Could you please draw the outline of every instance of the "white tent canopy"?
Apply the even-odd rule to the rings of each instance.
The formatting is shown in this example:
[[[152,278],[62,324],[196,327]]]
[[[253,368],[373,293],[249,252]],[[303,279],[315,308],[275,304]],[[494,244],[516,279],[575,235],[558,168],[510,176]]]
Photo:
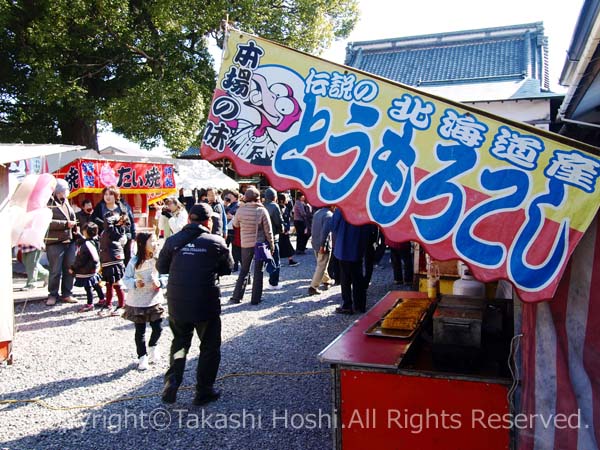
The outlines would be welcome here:
[[[176,168],[175,179],[177,187],[185,189],[206,188],[211,187],[221,189],[239,189],[239,184],[234,180],[216,168],[206,160],[183,160],[179,159],[174,161]]]
[[[86,147],[80,146],[63,145],[53,144],[0,144],[0,164],[5,164],[11,162],[62,153],[68,151],[72,151],[84,149]]]

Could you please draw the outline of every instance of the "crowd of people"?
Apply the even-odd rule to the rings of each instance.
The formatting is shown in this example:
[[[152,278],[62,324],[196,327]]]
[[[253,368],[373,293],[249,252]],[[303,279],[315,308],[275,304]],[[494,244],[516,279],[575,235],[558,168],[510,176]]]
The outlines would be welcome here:
[[[221,297],[219,278],[237,271],[237,279],[229,304],[240,304],[244,299],[247,287],[251,285],[250,304],[257,305],[262,302],[263,289],[274,290],[281,289],[281,265],[298,266],[295,256],[305,254],[309,241],[314,254],[314,273],[307,289],[307,296],[318,295],[335,284],[341,285],[341,304],[335,311],[340,314],[365,313],[367,292],[374,266],[381,257],[386,246],[390,247],[395,284],[412,284],[413,276],[410,243],[384,242],[379,228],[373,224],[353,225],[334,205],[313,209],[302,193],[297,193],[294,203],[287,192],[278,192],[270,187],[261,192],[251,185],[242,193],[232,190],[221,191],[211,188],[199,191],[194,202],[170,196],[156,206],[156,227],[154,233],[137,232],[132,210],[115,186],[102,190],[102,199],[96,206],[88,199],[82,200],[77,213],[70,204],[68,184],[60,178],[48,205],[53,215],[45,241],[49,272],[39,262],[42,249],[21,249],[25,263],[29,285],[41,278],[48,289],[47,306],[53,306],[58,302],[77,303],[72,292],[74,285],[85,289],[86,303],[78,309],[82,313],[98,310],[98,314],[105,316],[121,316],[135,324],[134,340],[140,371],[159,360],[157,347],[166,313],[162,288],[166,288],[169,324],[173,337],[162,399],[169,404],[175,402],[178,389],[182,381],[186,358],[195,330],[200,340],[195,405],[217,400],[219,394],[213,387],[220,361],[221,329]],[[147,346],[145,335],[148,324],[152,330]],[[296,232],[296,249],[289,237]],[[264,271],[268,274],[267,282],[263,284]],[[163,239],[160,253],[158,242]],[[117,298],[114,305],[113,292]]]

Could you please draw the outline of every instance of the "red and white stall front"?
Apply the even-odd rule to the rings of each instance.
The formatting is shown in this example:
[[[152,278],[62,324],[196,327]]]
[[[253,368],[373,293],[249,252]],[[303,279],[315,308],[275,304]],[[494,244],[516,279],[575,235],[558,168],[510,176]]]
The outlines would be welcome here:
[[[121,195],[132,208],[137,226],[143,228],[151,226],[150,206],[157,201],[171,195],[177,195],[174,170],[171,158],[126,156],[116,155],[100,155],[94,151],[87,151],[83,153],[66,153],[48,160],[50,170],[56,177],[63,178],[69,183],[71,189],[70,200],[72,204],[80,206],[84,199],[90,199],[95,206],[102,198],[102,191],[105,187],[114,186],[119,188]]]

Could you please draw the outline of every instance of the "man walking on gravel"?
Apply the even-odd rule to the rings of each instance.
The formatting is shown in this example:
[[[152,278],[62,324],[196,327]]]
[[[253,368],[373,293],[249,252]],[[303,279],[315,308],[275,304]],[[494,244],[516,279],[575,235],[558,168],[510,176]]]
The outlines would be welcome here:
[[[167,239],[157,261],[157,269],[160,274],[169,274],[167,293],[169,316],[169,324],[173,334],[173,339],[170,352],[170,366],[166,374],[162,400],[166,403],[175,403],[178,388],[182,384],[186,360],[195,329],[200,341],[200,354],[198,360],[196,379],[196,394],[192,404],[201,405],[217,400],[221,394],[213,388],[220,362],[221,333],[219,276],[230,274],[233,266],[233,260],[222,236],[211,234],[213,212],[208,204],[196,204],[190,209],[189,219],[190,223],[180,231]]]

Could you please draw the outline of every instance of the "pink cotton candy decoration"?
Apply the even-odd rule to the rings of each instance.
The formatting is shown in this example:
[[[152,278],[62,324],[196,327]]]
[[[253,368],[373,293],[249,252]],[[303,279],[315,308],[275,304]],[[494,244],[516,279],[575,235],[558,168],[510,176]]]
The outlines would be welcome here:
[[[108,163],[104,163],[101,168],[99,177],[102,184],[107,187],[113,186],[117,186],[118,179],[116,175],[111,167]]]
[[[46,206],[56,185],[56,179],[51,174],[43,174],[39,175],[28,175],[17,188],[11,199],[9,206],[9,218],[11,225],[11,242],[13,246],[20,244],[23,245],[31,245],[37,248],[42,248],[44,239],[50,223],[52,216],[51,210]]]

